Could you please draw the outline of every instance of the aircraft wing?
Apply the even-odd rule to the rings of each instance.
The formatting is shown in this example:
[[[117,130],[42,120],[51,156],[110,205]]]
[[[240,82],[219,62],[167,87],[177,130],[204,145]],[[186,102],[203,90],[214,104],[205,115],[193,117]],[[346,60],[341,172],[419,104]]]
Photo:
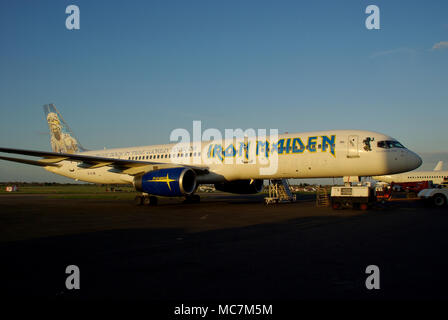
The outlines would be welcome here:
[[[79,162],[78,166],[87,169],[93,169],[107,166],[111,167],[110,171],[118,173],[123,173],[131,175],[135,175],[162,168],[179,167],[187,167],[193,169],[199,174],[208,173],[208,168],[204,167],[194,166],[182,164],[146,161],[128,160],[113,158],[109,158],[78,154],[61,153],[7,148],[0,148],[0,152],[6,153],[19,154],[29,156],[41,157],[42,159],[38,160],[34,160],[14,158],[0,156],[0,159],[40,166],[61,166],[60,162],[65,160]]]
[[[11,158],[9,157],[0,156],[0,159],[10,161],[28,164],[30,165],[43,166],[60,166],[57,164],[51,163],[47,163],[39,161],[26,159]]]

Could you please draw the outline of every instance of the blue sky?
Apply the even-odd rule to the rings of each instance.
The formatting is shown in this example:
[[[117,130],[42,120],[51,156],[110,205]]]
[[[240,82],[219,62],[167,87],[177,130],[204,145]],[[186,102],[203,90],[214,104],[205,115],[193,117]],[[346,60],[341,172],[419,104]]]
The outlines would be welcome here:
[[[442,43],[448,41],[448,1],[234,1],[230,0],[92,1],[18,1],[0,2],[0,146],[46,150],[50,148],[42,107],[45,103],[55,103],[84,146],[90,149],[167,143],[172,129],[181,127],[191,129],[193,120],[203,120],[203,128],[277,128],[282,132],[296,132],[325,129],[368,129],[390,134],[411,149],[423,155],[425,162],[422,168],[432,168],[438,159],[448,161],[448,142],[446,138],[446,121],[448,117],[448,47]],[[0,180],[51,181],[68,181],[37,168],[0,161]],[[65,7],[71,4],[79,5],[81,13],[81,30],[70,31],[65,28]],[[365,9],[370,3],[380,7],[381,30],[365,29]],[[434,45],[442,42],[441,48],[433,49]]]

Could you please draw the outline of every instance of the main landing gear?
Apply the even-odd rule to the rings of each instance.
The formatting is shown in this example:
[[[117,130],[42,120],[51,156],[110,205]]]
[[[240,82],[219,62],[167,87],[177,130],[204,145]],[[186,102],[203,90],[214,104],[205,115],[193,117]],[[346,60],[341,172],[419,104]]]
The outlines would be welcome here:
[[[150,206],[156,206],[158,203],[158,199],[156,196],[152,196],[145,194],[147,195],[138,195],[136,196],[134,201],[137,206],[143,206],[141,205]],[[199,203],[200,201],[200,196],[198,195],[192,194],[194,195],[189,195],[184,198],[186,199],[182,202],[186,204]]]
[[[144,205],[153,206],[157,205],[158,201],[158,199],[156,196],[142,195],[137,195],[135,198],[135,204],[139,206]]]

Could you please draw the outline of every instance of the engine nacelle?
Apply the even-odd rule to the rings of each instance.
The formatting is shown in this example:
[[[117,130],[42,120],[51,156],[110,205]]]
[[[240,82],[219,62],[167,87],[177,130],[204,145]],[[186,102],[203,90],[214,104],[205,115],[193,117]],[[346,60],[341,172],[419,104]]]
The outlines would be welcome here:
[[[228,182],[215,184],[215,189],[221,191],[230,193],[241,194],[253,194],[261,192],[263,189],[263,179],[258,179],[251,182],[251,180],[239,180]]]
[[[177,168],[170,168],[157,170],[148,172],[142,175],[136,176],[134,179],[134,184],[137,191],[143,192],[154,195],[165,196],[183,196],[192,194],[196,188],[196,173],[190,168],[179,167]]]

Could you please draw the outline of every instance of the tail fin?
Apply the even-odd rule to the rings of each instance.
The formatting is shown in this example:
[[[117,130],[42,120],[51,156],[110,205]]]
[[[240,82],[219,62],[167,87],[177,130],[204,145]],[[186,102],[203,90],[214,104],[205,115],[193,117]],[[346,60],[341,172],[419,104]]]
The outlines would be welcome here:
[[[47,104],[43,106],[50,132],[50,139],[52,150],[53,152],[66,153],[74,153],[82,151],[86,151],[85,150],[76,138],[68,125],[64,120],[62,116],[54,105],[55,104]]]
[[[434,169],[434,171],[441,171],[443,167],[443,161],[439,161]]]

